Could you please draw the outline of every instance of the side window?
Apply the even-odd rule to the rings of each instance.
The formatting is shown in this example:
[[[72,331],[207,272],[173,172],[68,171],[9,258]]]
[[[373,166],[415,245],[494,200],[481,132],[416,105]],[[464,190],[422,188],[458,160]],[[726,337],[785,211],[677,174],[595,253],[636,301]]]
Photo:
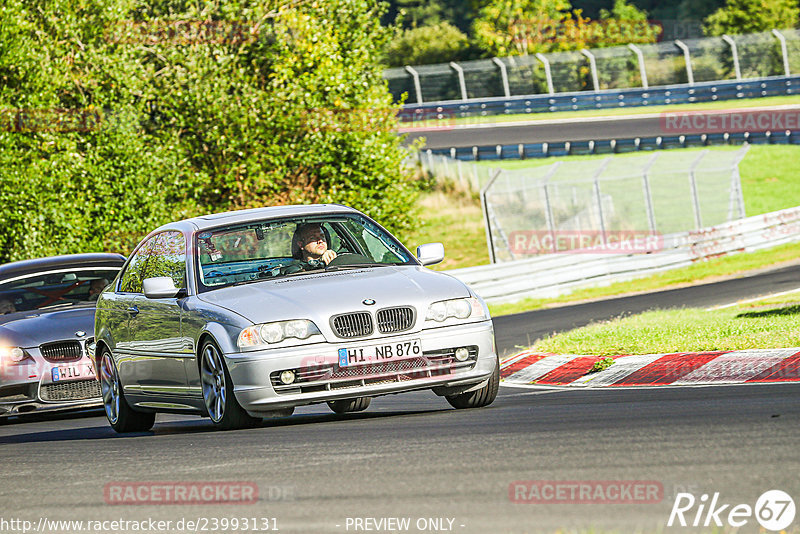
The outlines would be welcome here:
[[[186,246],[185,239],[182,233],[177,231],[167,231],[157,235],[153,248],[148,254],[149,258],[142,275],[143,279],[154,277],[172,277],[176,288],[185,288],[186,258]]]
[[[120,285],[120,291],[132,293],[142,293],[142,283],[145,277],[143,276],[149,253],[159,235],[152,237],[138,249],[131,260],[128,264],[121,278]]]

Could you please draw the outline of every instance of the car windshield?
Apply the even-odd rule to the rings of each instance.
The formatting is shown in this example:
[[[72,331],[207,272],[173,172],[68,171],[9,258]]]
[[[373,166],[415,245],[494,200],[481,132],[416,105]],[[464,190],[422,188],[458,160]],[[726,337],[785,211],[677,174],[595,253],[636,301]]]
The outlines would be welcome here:
[[[236,284],[301,275],[327,270],[381,267],[391,265],[417,265],[412,256],[395,238],[363,215],[338,215],[325,217],[302,217],[263,221],[219,228],[196,234],[196,246],[199,281],[198,288],[201,292]]]
[[[67,268],[15,277],[4,281],[0,281],[0,314],[28,311],[58,306],[64,306],[96,301],[100,293],[117,275],[119,269],[89,269],[78,267],[72,269]]]

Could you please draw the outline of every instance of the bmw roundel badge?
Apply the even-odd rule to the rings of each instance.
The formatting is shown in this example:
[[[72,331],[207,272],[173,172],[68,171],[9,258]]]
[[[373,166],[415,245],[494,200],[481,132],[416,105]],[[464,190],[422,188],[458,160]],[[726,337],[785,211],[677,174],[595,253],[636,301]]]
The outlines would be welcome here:
[[[366,299],[361,302],[364,304],[370,306],[375,304],[376,302],[375,300],[371,299]]]

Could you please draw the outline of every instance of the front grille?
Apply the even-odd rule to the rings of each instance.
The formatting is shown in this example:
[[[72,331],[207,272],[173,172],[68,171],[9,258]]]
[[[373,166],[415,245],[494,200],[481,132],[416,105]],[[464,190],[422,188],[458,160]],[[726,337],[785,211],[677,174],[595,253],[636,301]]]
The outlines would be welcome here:
[[[44,344],[39,347],[42,355],[47,361],[54,362],[63,362],[74,361],[80,359],[82,355],[81,344],[77,341],[64,341]]]
[[[314,393],[337,389],[398,382],[451,375],[459,371],[472,369],[476,364],[478,353],[478,346],[468,346],[469,358],[461,363],[454,358],[455,348],[451,348],[425,352],[419,357],[387,362],[372,362],[364,365],[341,367],[337,365],[325,364],[294,369],[296,381],[289,385],[282,384],[280,380],[281,370],[273,371],[269,377],[277,394]]]
[[[97,398],[101,397],[100,383],[93,379],[42,385],[40,392],[40,396],[43,401],[64,401],[79,400]]]
[[[414,309],[410,307],[395,307],[379,310],[377,313],[377,322],[378,332],[386,334],[400,332],[408,330],[412,328],[414,323]]]
[[[367,312],[356,312],[332,317],[331,324],[334,332],[338,337],[345,338],[353,338],[367,336],[373,333],[373,327],[371,315]]]
[[[377,362],[364,365],[348,367],[341,367],[332,373],[330,378],[334,379],[377,375],[390,374],[422,368],[426,367],[426,361],[421,358],[414,358],[405,360],[399,360],[395,362]]]

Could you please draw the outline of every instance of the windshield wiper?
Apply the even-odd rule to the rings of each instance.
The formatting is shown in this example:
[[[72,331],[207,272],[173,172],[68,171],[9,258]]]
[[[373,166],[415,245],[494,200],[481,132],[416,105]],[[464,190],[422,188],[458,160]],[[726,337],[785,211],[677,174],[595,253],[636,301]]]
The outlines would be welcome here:
[[[353,264],[339,265],[329,266],[325,268],[327,272],[348,269],[356,269],[368,267],[383,267],[390,266],[398,264],[384,263],[361,263],[357,264]]]

